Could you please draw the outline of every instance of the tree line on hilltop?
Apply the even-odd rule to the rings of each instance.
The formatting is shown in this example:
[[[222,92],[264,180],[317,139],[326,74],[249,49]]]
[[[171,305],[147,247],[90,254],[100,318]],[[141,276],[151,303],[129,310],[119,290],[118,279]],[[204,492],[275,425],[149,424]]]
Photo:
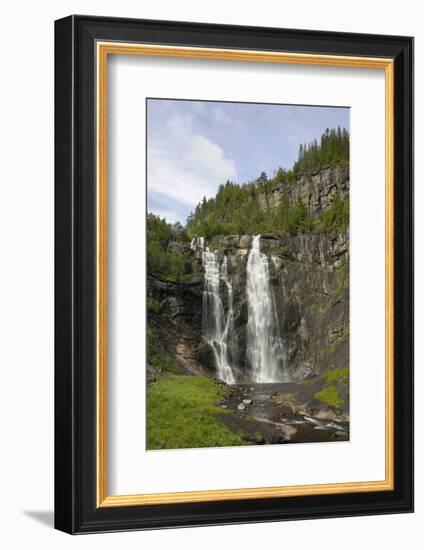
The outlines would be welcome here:
[[[291,170],[278,168],[270,179],[263,171],[255,181],[241,184],[229,181],[219,186],[215,197],[202,200],[188,218],[185,227],[180,223],[172,224],[149,212],[147,220],[148,272],[176,280],[183,280],[189,273],[190,268],[187,258],[169,244],[173,242],[186,243],[196,236],[202,236],[208,239],[216,235],[278,233],[299,234],[317,231],[328,232],[345,232],[349,222],[349,204],[339,196],[335,197],[330,207],[319,216],[311,217],[305,204],[299,199],[295,204],[289,201],[287,190],[292,186],[305,174],[311,174],[323,168],[349,164],[349,131],[339,128],[324,131],[319,141],[315,140],[309,143],[300,145],[298,157]],[[283,191],[283,198],[275,208],[266,208],[267,197],[278,185]]]

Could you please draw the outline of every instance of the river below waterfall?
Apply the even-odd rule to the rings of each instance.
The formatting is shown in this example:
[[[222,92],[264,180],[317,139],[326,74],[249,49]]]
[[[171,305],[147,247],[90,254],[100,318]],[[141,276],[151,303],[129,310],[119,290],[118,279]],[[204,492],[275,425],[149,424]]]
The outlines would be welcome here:
[[[299,404],[308,397],[309,389],[300,383],[256,384],[250,384],[232,385],[228,396],[221,404],[222,409],[227,409],[230,414],[222,415],[220,420],[233,431],[239,431],[244,434],[244,438],[256,444],[344,441],[349,440],[349,422],[328,418],[317,418]]]

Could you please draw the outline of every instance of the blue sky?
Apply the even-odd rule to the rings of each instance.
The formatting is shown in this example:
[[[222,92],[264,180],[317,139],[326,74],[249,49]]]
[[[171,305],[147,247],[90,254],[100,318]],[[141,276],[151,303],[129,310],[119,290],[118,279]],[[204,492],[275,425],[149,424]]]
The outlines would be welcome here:
[[[148,99],[147,104],[148,210],[165,218],[170,222],[180,221],[184,224],[187,217],[204,195],[208,198],[215,195],[218,185],[229,179],[238,183],[243,183],[257,178],[263,170],[270,178],[278,167],[291,168],[297,157],[300,143],[308,142],[321,136],[325,129],[339,126],[349,129],[349,109],[345,107],[326,107],[190,101]]]

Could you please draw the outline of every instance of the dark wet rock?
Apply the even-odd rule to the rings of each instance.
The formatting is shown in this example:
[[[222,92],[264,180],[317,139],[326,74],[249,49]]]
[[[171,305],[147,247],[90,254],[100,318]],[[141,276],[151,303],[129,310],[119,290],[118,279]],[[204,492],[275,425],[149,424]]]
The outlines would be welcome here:
[[[252,240],[252,237],[249,235],[243,235],[241,236],[240,237],[239,242],[238,244],[240,249],[245,249],[243,250],[250,249]]]
[[[266,234],[261,236],[261,251],[268,256],[270,275],[288,368],[293,380],[315,379],[329,369],[345,368],[349,363],[349,233],[330,233],[316,232],[305,234]],[[191,359],[202,367],[199,371],[215,374],[214,356],[211,348],[202,338],[202,305],[203,285],[202,250],[193,251],[186,243],[169,243],[172,249],[185,254],[192,267],[192,276],[189,281],[181,282],[164,281],[148,276],[148,297],[153,298],[161,305],[160,316],[149,315],[153,324],[168,323],[159,330],[163,346],[170,349],[176,349],[175,339],[183,340],[187,336],[187,344],[191,349]],[[205,243],[222,257],[226,254],[228,272],[233,288],[234,332],[233,362],[239,380],[249,380],[249,374],[246,356],[246,327],[248,319],[246,292],[246,266],[252,240],[252,235],[226,235],[214,237]],[[343,165],[300,176],[293,184],[278,184],[261,202],[263,209],[273,209],[280,204],[285,193],[293,205],[302,199],[311,215],[319,215],[329,207],[334,197],[349,198],[349,169]],[[170,320],[172,326],[164,318]]]
[[[314,411],[314,417],[320,420],[336,420],[338,417],[337,413],[333,410],[326,406],[321,406],[318,410]]]
[[[349,439],[348,423],[336,418],[332,420],[315,418],[314,414],[313,399],[310,392],[300,383],[273,384],[239,385],[230,387],[225,403],[228,412],[218,419],[231,430],[241,434],[246,441],[256,444],[267,444],[322,441],[345,440]],[[241,408],[245,399],[252,400],[251,406]]]
[[[203,285],[203,278],[198,277],[191,281],[185,282],[166,281],[148,274],[148,282],[147,287],[148,297],[157,301],[160,305],[160,312],[163,317],[167,315],[178,321],[182,321],[197,331],[201,325]]]
[[[287,360],[292,377],[299,380],[319,374],[330,367],[341,368],[348,365],[349,309],[348,301],[349,293],[348,285],[349,277],[349,234],[318,233],[292,236],[282,235],[271,238],[261,238],[261,251],[269,256],[270,274]],[[246,269],[247,255],[240,255],[239,250],[227,251],[228,271],[232,281],[234,297],[234,322],[238,351],[238,364],[241,369],[246,368],[246,335],[247,313],[246,288]],[[225,236],[212,239],[217,248],[228,244]]]

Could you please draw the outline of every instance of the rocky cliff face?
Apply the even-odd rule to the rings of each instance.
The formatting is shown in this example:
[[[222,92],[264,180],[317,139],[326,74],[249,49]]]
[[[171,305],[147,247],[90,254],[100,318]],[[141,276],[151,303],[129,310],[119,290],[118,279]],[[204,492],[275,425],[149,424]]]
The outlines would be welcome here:
[[[268,256],[272,283],[283,342],[286,351],[288,367],[293,379],[302,379],[311,375],[319,374],[331,366],[344,368],[348,363],[349,312],[348,302],[349,265],[348,260],[349,239],[347,234],[320,234],[291,236],[265,235],[261,237],[261,251]],[[247,310],[246,291],[246,266],[251,240],[251,236],[224,236],[213,239],[209,246],[227,257],[229,274],[233,283],[235,327],[239,353],[238,362],[242,374],[245,363]]]
[[[312,174],[300,176],[295,184],[288,184],[282,183],[275,187],[270,194],[263,194],[260,198],[262,208],[267,209],[277,208],[286,195],[291,205],[296,205],[300,199],[306,205],[309,216],[318,216],[330,207],[333,200],[338,195],[343,201],[349,198],[349,166],[340,165],[330,168],[324,169]]]
[[[288,367],[292,380],[299,380],[318,375],[331,367],[342,368],[349,365],[349,233],[311,233],[296,235],[262,235],[260,251],[268,256],[271,279]],[[172,283],[149,278],[148,295],[161,303],[161,318],[167,319],[167,326],[150,315],[152,322],[157,324],[160,344],[168,352],[176,356],[183,370],[193,372],[196,368],[214,370],[214,355],[201,337],[203,276],[202,269],[202,250],[193,250],[184,245],[180,250],[192,265],[193,277],[188,283]],[[247,320],[246,267],[252,239],[250,235],[216,236],[204,244],[221,257],[226,256],[228,272],[233,289],[234,324],[236,340],[236,362],[240,377],[246,376],[246,326]],[[347,199],[349,191],[349,168],[339,166],[302,178],[285,191],[281,185],[261,200],[264,208],[274,208],[280,203],[285,192],[292,204],[296,204],[299,198],[304,202],[310,215],[319,215],[329,207],[336,196]]]

